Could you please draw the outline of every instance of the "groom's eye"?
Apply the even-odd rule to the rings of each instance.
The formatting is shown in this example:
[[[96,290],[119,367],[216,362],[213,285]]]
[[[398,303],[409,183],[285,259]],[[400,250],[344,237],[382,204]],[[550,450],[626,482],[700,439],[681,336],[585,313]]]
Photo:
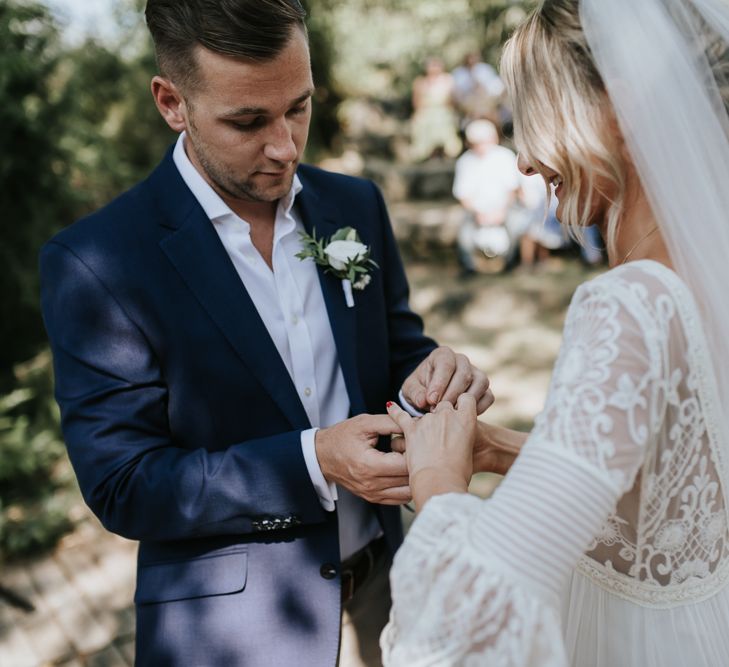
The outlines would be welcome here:
[[[265,117],[259,116],[252,120],[243,122],[239,121],[231,121],[231,125],[236,129],[243,132],[252,130],[257,129],[261,127],[265,124]]]
[[[288,112],[294,115],[299,115],[305,113],[308,109],[308,103],[305,103],[301,105],[293,108]]]

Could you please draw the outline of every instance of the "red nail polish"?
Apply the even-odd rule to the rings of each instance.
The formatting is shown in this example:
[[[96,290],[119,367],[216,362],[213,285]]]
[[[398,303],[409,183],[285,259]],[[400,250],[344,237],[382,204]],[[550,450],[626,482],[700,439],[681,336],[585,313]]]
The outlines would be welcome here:
[[[388,401],[386,404],[386,407],[389,409],[393,404],[393,402],[392,401]]]

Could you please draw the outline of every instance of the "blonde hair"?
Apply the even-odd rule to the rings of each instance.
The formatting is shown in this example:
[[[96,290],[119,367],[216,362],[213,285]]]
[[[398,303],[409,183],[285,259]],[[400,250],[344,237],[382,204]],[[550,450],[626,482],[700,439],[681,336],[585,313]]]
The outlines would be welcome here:
[[[606,241],[609,251],[614,251],[618,225],[626,194],[627,166],[616,141],[615,130],[609,131],[612,112],[603,83],[594,63],[580,23],[578,0],[542,0],[540,6],[515,32],[504,48],[501,63],[501,71],[511,98],[514,115],[514,132],[516,145],[523,158],[547,180],[541,165],[545,165],[559,173],[564,183],[562,222],[573,237],[582,240],[584,227],[588,225],[596,202],[606,200]]]

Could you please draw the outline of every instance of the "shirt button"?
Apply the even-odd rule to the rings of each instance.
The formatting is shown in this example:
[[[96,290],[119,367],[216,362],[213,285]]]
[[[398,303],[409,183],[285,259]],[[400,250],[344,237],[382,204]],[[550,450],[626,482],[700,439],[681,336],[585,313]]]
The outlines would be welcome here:
[[[299,320],[298,316],[294,314],[291,319],[293,325],[297,325],[299,321]]]
[[[312,391],[309,387],[305,388],[304,393],[306,397],[310,397],[312,393]]]
[[[330,563],[326,563],[321,566],[320,571],[321,576],[325,579],[331,580],[335,578],[337,574],[337,569],[335,565]]]

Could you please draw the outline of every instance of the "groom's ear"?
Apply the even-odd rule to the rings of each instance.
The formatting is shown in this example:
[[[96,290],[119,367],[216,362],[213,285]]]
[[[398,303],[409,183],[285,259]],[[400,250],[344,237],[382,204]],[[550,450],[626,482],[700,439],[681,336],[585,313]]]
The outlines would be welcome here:
[[[179,133],[186,129],[186,106],[184,98],[175,84],[167,78],[158,75],[153,78],[151,82],[151,91],[156,105],[160,113],[171,129],[176,132]]]

